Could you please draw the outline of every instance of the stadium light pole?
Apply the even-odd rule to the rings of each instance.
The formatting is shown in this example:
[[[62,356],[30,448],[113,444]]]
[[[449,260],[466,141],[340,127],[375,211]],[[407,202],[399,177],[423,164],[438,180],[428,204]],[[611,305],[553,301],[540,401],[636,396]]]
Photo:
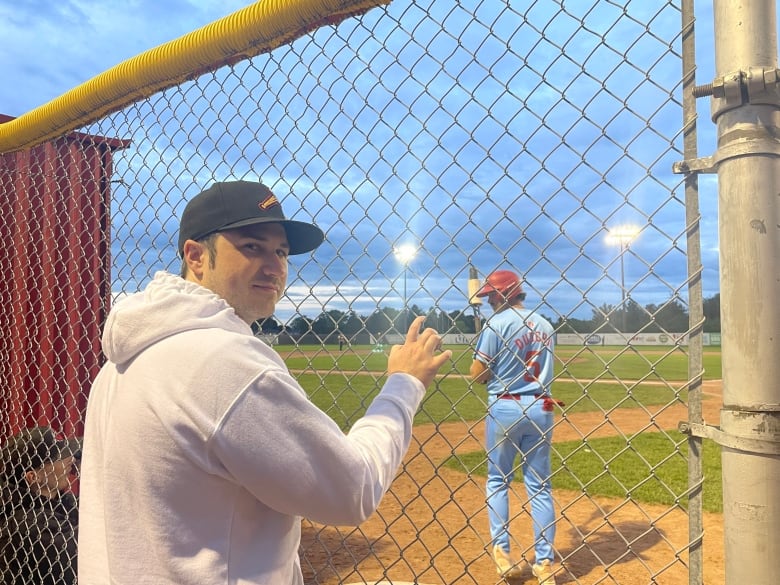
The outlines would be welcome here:
[[[418,252],[418,248],[415,244],[406,243],[395,246],[393,251],[395,258],[403,265],[404,285],[403,300],[404,328],[408,327],[407,310],[407,279],[408,267],[410,263],[416,256]]]
[[[474,321],[475,333],[479,334],[481,330],[480,313],[480,307],[482,303],[482,298],[475,296],[481,287],[481,285],[476,268],[471,264],[469,268],[468,293],[469,303],[473,310],[474,314]]]
[[[607,234],[605,238],[607,244],[620,246],[620,268],[621,290],[621,334],[626,332],[626,308],[627,296],[625,282],[624,259],[625,253],[629,248],[631,243],[638,237],[640,231],[639,226],[628,224],[607,228]]]

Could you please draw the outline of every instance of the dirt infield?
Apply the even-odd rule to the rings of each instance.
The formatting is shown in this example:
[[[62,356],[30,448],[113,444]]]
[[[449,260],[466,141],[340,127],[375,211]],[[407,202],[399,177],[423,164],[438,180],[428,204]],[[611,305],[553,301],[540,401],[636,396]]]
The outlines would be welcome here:
[[[465,453],[482,448],[483,424],[448,423],[415,427],[413,443],[400,473],[376,514],[358,528],[323,527],[304,521],[302,544],[302,565],[306,584],[332,585],[351,582],[406,581],[436,585],[502,583],[487,552],[488,530],[484,499],[484,480],[441,467],[441,463],[454,453]],[[687,547],[689,542],[687,514],[681,509],[594,497],[577,492],[555,490],[554,494],[559,520],[555,545],[564,560],[557,575],[557,583],[640,585],[684,585],[688,584]],[[554,432],[555,442],[648,431],[676,429],[679,422],[688,419],[684,406],[678,405],[656,412],[634,409],[615,410],[607,416],[602,412],[578,413],[559,417]],[[724,583],[722,516],[714,514],[704,514],[704,583]],[[533,561],[529,514],[521,513],[511,524],[512,537],[521,543],[512,553]],[[704,382],[703,417],[708,424],[718,424],[721,404],[720,381]],[[536,584],[527,563],[520,579],[511,581],[511,585]],[[509,504],[513,513],[521,507],[520,499],[513,497]]]

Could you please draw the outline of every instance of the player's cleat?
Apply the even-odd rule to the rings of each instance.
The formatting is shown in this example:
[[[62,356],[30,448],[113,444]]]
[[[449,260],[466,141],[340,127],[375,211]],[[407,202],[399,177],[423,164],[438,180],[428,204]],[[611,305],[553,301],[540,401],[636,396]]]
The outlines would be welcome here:
[[[551,562],[549,559],[543,559],[541,563],[532,565],[532,572],[537,578],[540,585],[556,585],[556,582]]]
[[[521,571],[518,565],[511,558],[508,552],[503,550],[499,545],[495,545],[493,549],[493,558],[496,565],[498,574],[505,579],[512,579],[517,578],[521,575]]]

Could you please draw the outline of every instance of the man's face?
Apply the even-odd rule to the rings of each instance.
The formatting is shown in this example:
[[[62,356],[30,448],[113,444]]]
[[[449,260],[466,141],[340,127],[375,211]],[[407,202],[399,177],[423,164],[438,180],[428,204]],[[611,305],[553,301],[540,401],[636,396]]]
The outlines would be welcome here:
[[[288,271],[289,246],[285,230],[280,223],[268,223],[249,226],[220,232],[215,239],[215,256],[213,268],[207,260],[201,265],[200,284],[218,294],[232,306],[240,318],[250,324],[258,319],[271,316],[285,289]]]
[[[35,477],[30,486],[33,491],[46,495],[50,495],[68,490],[71,484],[71,479],[74,469],[75,457],[69,456],[53,462],[48,462],[33,472]]]

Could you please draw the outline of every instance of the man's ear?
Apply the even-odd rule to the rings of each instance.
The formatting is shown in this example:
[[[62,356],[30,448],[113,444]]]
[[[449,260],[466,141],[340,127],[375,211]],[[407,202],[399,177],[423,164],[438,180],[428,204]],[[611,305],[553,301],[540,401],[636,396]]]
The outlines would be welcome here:
[[[183,247],[182,253],[183,259],[188,267],[188,272],[194,276],[199,280],[202,278],[204,268],[208,262],[208,249],[202,244],[193,240],[186,240]]]
[[[23,476],[27,484],[31,487],[36,485],[38,477],[36,471],[31,469],[26,471]]]

